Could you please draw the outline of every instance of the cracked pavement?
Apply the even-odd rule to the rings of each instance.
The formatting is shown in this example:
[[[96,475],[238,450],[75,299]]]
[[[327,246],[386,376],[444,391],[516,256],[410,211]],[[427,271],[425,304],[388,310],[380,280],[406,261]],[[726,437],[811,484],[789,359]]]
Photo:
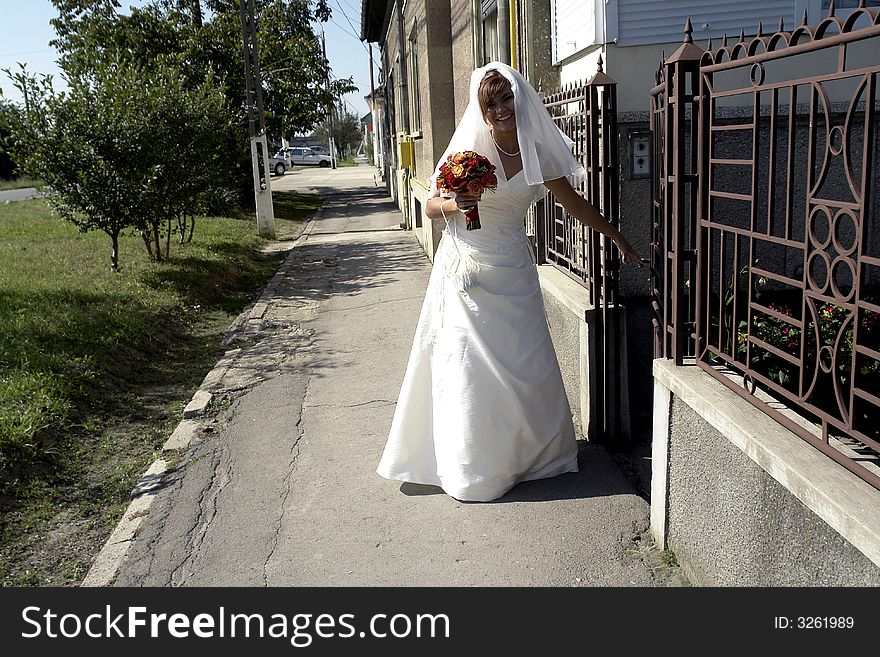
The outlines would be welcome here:
[[[398,208],[375,183],[373,167],[362,166],[350,169],[298,171],[273,182],[273,188],[315,189],[325,196],[325,205],[304,241],[292,249],[258,301],[235,322],[227,339],[227,364],[209,380],[213,399],[195,440],[168,471],[116,577],[115,586],[653,586],[651,569],[631,552],[632,539],[648,529],[648,506],[601,447],[580,442],[581,472],[519,485],[496,503],[460,503],[432,487],[387,481],[375,473],[394,410],[431,266],[412,233],[400,230]]]

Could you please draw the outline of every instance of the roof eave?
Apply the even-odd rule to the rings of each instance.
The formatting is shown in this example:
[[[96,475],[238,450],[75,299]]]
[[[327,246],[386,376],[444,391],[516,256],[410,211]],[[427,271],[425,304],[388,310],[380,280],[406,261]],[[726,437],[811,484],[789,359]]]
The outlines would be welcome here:
[[[390,21],[391,11],[394,0],[362,0],[361,9],[361,32],[360,36],[361,40],[373,43],[381,43],[386,32]]]

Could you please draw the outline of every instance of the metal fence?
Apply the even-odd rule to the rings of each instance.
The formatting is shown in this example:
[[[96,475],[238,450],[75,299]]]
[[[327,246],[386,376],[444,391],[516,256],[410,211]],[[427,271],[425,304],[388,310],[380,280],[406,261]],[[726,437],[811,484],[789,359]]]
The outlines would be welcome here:
[[[552,194],[548,194],[531,208],[529,215],[533,223],[535,253],[538,264],[552,264],[586,287],[589,303],[595,310],[590,335],[594,339],[591,359],[597,370],[597,387],[590,392],[593,397],[591,426],[596,428],[594,437],[610,441],[620,438],[620,365],[618,339],[620,332],[617,304],[619,280],[619,253],[611,240],[586,227],[568,213]],[[544,104],[556,124],[574,143],[574,155],[584,167],[586,176],[575,188],[615,226],[619,224],[619,202],[616,82],[603,71],[600,56],[597,74],[587,82],[574,83],[544,96]]]
[[[584,166],[586,177],[578,184],[578,191],[614,225],[618,226],[619,196],[617,156],[616,82],[603,72],[601,56],[597,74],[588,82],[575,83],[544,96],[544,104],[556,124],[574,143],[574,155]],[[613,304],[617,301],[619,257],[611,241],[596,231],[587,228],[565,211],[551,193],[537,205],[534,212],[536,256],[540,264],[552,263],[587,287],[590,301],[594,306]]]
[[[877,77],[880,72],[880,12],[862,6],[843,19],[831,15],[815,27],[804,24],[788,33],[780,22],[779,31],[735,43],[704,51],[691,42],[689,22],[684,45],[662,64],[658,84],[652,92],[654,143],[659,152],[654,201],[655,356],[674,358],[678,365],[692,355],[697,365],[864,480],[880,488],[880,244],[877,112]]]

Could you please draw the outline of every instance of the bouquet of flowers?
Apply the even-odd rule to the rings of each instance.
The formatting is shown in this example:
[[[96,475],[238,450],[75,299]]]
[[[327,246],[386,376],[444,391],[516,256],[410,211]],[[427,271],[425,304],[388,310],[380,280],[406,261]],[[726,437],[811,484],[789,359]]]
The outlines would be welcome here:
[[[446,161],[441,164],[436,182],[439,191],[444,192],[466,193],[479,196],[486,189],[493,189],[497,187],[497,179],[495,175],[495,166],[484,156],[474,151],[463,151],[449,155]],[[478,209],[476,205],[472,210],[466,213],[466,229],[471,230],[480,228]]]

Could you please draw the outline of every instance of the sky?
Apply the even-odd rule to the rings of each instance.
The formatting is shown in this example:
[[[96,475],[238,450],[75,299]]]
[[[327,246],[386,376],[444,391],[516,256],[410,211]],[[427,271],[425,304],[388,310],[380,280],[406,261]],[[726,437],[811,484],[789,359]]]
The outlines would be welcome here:
[[[56,63],[57,53],[48,43],[55,35],[49,21],[58,14],[49,0],[0,0],[0,86],[4,98],[14,102],[22,100],[20,95],[2,69],[18,70],[18,62],[25,63],[32,73],[53,75],[56,89],[64,89],[60,70]],[[360,117],[369,112],[364,97],[370,93],[369,45],[360,41],[360,0],[329,0],[333,13],[331,21],[325,25],[327,55],[335,78],[352,77],[360,91],[345,96],[347,109]],[[125,11],[131,6],[142,6],[146,0],[122,0],[121,5]],[[374,45],[373,57],[378,60],[378,53]],[[373,71],[378,83],[378,71]]]

